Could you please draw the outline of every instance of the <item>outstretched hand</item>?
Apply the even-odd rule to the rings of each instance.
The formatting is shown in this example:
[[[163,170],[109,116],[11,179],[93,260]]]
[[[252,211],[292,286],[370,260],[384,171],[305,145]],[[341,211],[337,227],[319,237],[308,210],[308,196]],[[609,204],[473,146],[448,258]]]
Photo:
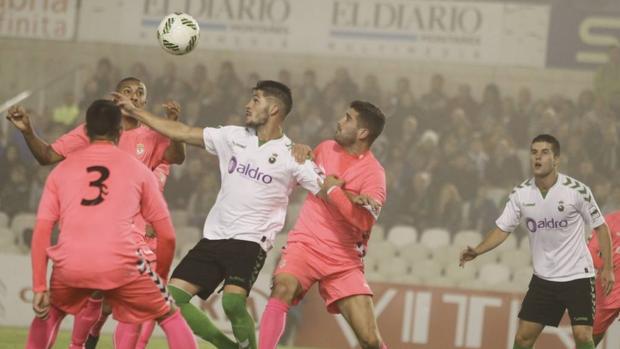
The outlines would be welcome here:
[[[312,149],[310,146],[303,144],[294,144],[291,148],[291,153],[293,156],[296,162],[302,164],[308,159],[312,160],[313,158],[313,154]]]
[[[474,259],[478,256],[478,254],[475,250],[475,249],[469,246],[467,246],[467,248],[461,252],[460,257],[459,266],[464,267],[465,263]]]
[[[120,107],[122,112],[124,116],[134,116],[134,112],[138,110],[133,104],[130,98],[120,93],[116,92],[111,92],[111,95],[116,105]]]
[[[167,119],[171,120],[176,121],[179,119],[179,115],[181,114],[181,108],[178,102],[171,100],[161,105],[164,108]]]
[[[32,127],[30,122],[29,115],[23,107],[19,105],[16,105],[9,108],[6,118],[19,130],[22,132],[32,132]]]

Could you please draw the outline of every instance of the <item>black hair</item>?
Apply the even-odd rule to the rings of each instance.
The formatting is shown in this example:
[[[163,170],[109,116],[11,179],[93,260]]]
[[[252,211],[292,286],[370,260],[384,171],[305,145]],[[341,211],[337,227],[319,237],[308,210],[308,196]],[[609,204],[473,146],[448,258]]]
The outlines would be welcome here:
[[[532,144],[539,142],[545,142],[551,144],[551,148],[553,153],[555,157],[560,156],[561,151],[559,142],[554,136],[547,134],[540,134],[533,139],[531,143]]]
[[[384,129],[386,118],[382,111],[372,103],[363,101],[356,100],[350,103],[350,107],[357,111],[359,115],[360,126],[369,130],[368,144],[371,145]]]
[[[119,138],[121,127],[121,110],[113,101],[100,99],[93,102],[88,108],[86,114],[86,131],[88,136],[91,140],[97,137],[105,137],[114,140]]]
[[[257,82],[256,86],[252,89],[255,91],[258,90],[262,91],[264,95],[269,97],[273,97],[280,101],[283,107],[283,117],[285,117],[289,114],[291,110],[293,105],[292,94],[290,88],[284,84],[276,81],[268,80],[262,80]]]

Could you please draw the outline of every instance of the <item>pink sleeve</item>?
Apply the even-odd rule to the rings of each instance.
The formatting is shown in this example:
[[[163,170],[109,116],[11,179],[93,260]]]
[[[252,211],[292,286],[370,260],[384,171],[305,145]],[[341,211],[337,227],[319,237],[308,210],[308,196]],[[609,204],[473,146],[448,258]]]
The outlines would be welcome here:
[[[47,290],[47,261],[48,263],[47,250],[51,244],[51,240],[52,230],[55,223],[56,222],[47,220],[37,219],[32,239],[31,260],[32,266],[33,288],[33,292],[42,292]]]
[[[143,171],[145,172],[142,190],[141,207],[141,214],[147,222],[153,222],[170,217],[166,203],[160,190],[155,175],[149,171]]]
[[[167,163],[165,160],[165,153],[171,143],[170,139],[158,133],[156,133],[155,138],[156,136],[156,141],[155,150],[153,156],[155,163]]]
[[[372,209],[360,206],[352,203],[340,187],[336,187],[329,194],[330,203],[332,203],[347,221],[350,224],[362,231],[370,231],[372,227],[379,215],[379,212],[373,212]],[[368,195],[383,206],[386,198],[386,190],[385,175],[383,171],[378,169],[372,169],[359,194]]]
[[[51,144],[52,149],[58,154],[64,157],[73,152],[88,146],[89,142],[85,129],[85,124],[81,124],[75,128],[71,131],[63,135]]]
[[[153,172],[156,176],[159,188],[159,189],[162,193],[164,190],[165,185],[170,172],[170,165],[164,162],[156,166],[153,170]]]
[[[56,175],[54,174],[62,167],[58,167],[52,171],[46,180],[42,195],[39,204],[37,214],[37,220],[46,220],[55,222],[59,219],[60,213],[60,203],[56,187],[55,179]]]
[[[163,219],[151,223],[157,235],[157,246],[156,250],[157,262],[157,268],[156,272],[165,280],[167,281],[174,255],[176,236],[172,223],[171,218],[167,217]]]

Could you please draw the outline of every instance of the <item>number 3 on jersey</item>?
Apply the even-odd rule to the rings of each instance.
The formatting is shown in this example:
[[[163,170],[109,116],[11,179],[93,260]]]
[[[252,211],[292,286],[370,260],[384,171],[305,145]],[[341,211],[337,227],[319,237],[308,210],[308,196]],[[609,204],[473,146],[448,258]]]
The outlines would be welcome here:
[[[106,184],[103,182],[109,177],[110,173],[108,168],[101,166],[91,166],[86,169],[88,173],[94,172],[98,172],[101,176],[99,178],[89,183],[89,186],[99,188],[99,193],[97,197],[93,199],[81,199],[81,205],[86,206],[95,206],[99,204],[104,201],[104,196],[108,194]]]

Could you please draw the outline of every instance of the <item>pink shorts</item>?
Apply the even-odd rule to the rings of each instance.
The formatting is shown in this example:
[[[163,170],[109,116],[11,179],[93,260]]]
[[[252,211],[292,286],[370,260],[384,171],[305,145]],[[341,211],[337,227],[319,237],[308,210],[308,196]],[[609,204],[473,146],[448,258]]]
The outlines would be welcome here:
[[[114,318],[119,321],[127,323],[140,323],[162,317],[170,311],[171,299],[160,278],[155,273],[152,265],[145,264],[142,273],[128,283],[116,288],[108,290],[100,290],[107,302],[111,305]],[[52,275],[50,289],[51,303],[62,311],[71,314],[77,314],[85,305],[88,299],[96,289],[72,287],[63,282],[63,278]]]
[[[620,309],[616,308],[600,308],[598,304],[596,305],[595,315],[593,327],[593,335],[599,335],[605,333],[609,327],[618,316],[620,313]]]
[[[297,304],[315,282],[319,282],[319,292],[325,303],[328,312],[335,314],[341,313],[336,301],[355,295],[367,295],[372,296],[373,294],[365,278],[362,265],[347,263],[325,257],[300,242],[290,243],[283,250],[281,260],[273,275],[285,273],[294,275],[301,285],[302,293],[292,304]]]

